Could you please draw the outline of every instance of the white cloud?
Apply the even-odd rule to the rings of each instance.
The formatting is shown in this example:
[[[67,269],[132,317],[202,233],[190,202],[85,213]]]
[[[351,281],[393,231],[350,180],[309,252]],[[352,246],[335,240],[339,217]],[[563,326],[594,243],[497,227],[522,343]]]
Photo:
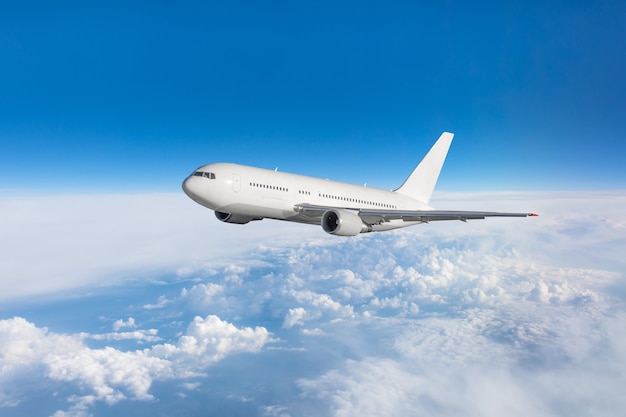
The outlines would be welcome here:
[[[161,338],[157,336],[158,329],[148,329],[146,330],[137,330],[129,332],[119,332],[99,334],[81,334],[83,337],[95,340],[115,341],[128,340],[135,340],[141,342],[156,342],[161,340]]]
[[[117,332],[118,331],[123,328],[135,328],[136,326],[135,319],[132,317],[130,317],[125,321],[121,319],[116,320],[113,325],[113,330]]]
[[[302,333],[309,336],[323,336],[327,334],[322,330],[318,328],[313,328],[315,329],[302,329]]]
[[[274,405],[272,406],[265,406],[261,407],[261,411],[262,411],[264,416],[275,417],[289,417],[291,416],[288,412],[287,408],[283,406]]]
[[[257,352],[267,343],[271,341],[269,332],[264,327],[257,327],[253,329],[249,327],[239,329],[230,323],[223,321],[216,316],[211,315],[205,318],[197,317],[189,324],[186,334],[180,337],[177,344],[162,344],[143,351],[147,354],[156,357],[172,360],[179,364],[183,371],[192,373],[197,368],[203,369],[207,366],[222,359],[233,352]]]
[[[70,350],[77,350],[82,346],[81,337],[60,335],[49,332],[47,328],[40,328],[20,317],[16,317],[6,320],[0,320],[0,351],[2,354],[0,357],[0,369],[3,374],[11,372],[17,368],[28,367],[35,363],[43,361],[47,355]]]
[[[214,316],[203,318],[197,316],[189,326],[185,335],[181,336],[175,345],[166,344],[156,345],[141,351],[123,351],[110,347],[94,349],[88,347],[82,342],[86,337],[98,340],[123,340],[131,338],[147,341],[154,341],[153,337],[146,337],[144,333],[133,337],[120,333],[101,335],[59,335],[40,328],[22,318],[17,317],[9,320],[0,320],[0,398],[3,407],[19,405],[19,399],[12,395],[10,388],[17,378],[24,373],[30,374],[34,384],[43,377],[53,380],[76,384],[82,393],[68,398],[73,405],[68,411],[61,411],[56,415],[83,415],[96,401],[112,405],[124,399],[149,400],[154,398],[149,392],[153,381],[187,377],[201,372],[208,366],[233,353],[259,351],[270,339],[268,330],[261,327],[240,329]],[[186,386],[190,389],[198,386],[190,383]],[[150,336],[157,331],[147,331]]]
[[[209,283],[205,284],[197,284],[193,286],[188,290],[186,288],[181,291],[181,298],[187,299],[189,303],[198,306],[204,306],[214,302],[216,297],[224,293],[225,286],[213,283]]]
[[[74,351],[50,355],[45,360],[48,370],[47,376],[52,379],[79,383],[82,387],[87,387],[94,401],[104,401],[108,404],[114,404],[128,396],[133,399],[144,400],[154,398],[148,392],[154,379],[164,379],[172,376],[172,366],[168,361],[158,358],[152,357],[136,352],[123,352],[110,347],[106,347],[102,349],[93,349],[85,348]]]
[[[202,384],[199,382],[185,382],[187,383],[182,383],[181,386],[182,387],[187,390],[192,391],[197,389]]]
[[[325,316],[335,319],[349,318],[356,316],[352,305],[343,305],[339,302],[334,300],[329,294],[323,293],[318,293],[305,289],[298,290],[292,289],[287,293],[289,297],[293,298],[297,303],[306,305],[307,309],[300,307],[294,309],[290,309],[284,321],[285,327],[289,328],[296,324],[301,324],[305,320],[316,319]]]
[[[415,410],[415,403],[418,398],[423,395],[424,387],[427,383],[426,379],[405,369],[402,365],[389,359],[381,359],[372,358],[359,362],[348,360],[345,365],[346,369],[342,371],[334,370],[328,372],[315,380],[301,380],[297,383],[306,396],[312,396],[317,400],[330,405],[331,415],[340,416],[366,416],[415,415],[421,410]],[[308,415],[322,415],[328,411],[319,409],[316,413],[308,409]]]
[[[169,300],[164,296],[163,295],[158,298],[157,303],[153,304],[146,304],[142,307],[147,310],[153,310],[165,308],[167,305],[171,303],[171,300]]]
[[[305,317],[307,313],[305,309],[301,307],[294,308],[288,309],[288,313],[285,317],[283,324],[283,328],[290,328],[296,325],[302,324]]]
[[[42,368],[48,355],[71,350],[79,349],[82,345],[79,337],[70,337],[51,333],[45,328],[40,328],[20,317],[0,321],[0,407],[15,407],[22,402],[26,394],[18,389],[19,384],[36,384],[43,371]]]

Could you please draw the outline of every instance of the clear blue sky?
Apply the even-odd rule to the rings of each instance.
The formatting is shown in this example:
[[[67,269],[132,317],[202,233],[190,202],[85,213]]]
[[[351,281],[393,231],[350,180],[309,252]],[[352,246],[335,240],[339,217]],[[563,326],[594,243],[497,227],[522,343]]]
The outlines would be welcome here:
[[[444,129],[457,133],[438,190],[528,189],[610,189],[626,187],[625,151],[626,143],[626,3],[617,1],[579,2],[485,2],[480,6],[457,2],[219,2],[180,4],[157,2],[51,3],[26,1],[0,5],[0,191],[47,192],[178,191],[183,178],[197,166],[213,161],[230,161],[388,188],[398,185]]]

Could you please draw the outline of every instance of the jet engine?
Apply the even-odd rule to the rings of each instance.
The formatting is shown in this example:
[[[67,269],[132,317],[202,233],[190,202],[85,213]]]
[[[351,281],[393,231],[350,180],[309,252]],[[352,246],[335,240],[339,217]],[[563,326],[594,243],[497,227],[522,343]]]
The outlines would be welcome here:
[[[215,215],[217,219],[223,222],[235,224],[244,224],[248,223],[253,220],[259,220],[258,218],[254,218],[247,216],[236,214],[222,212],[218,211],[215,211]]]
[[[362,219],[353,211],[337,209],[332,209],[325,212],[322,217],[321,222],[322,227],[327,233],[340,236],[354,236],[364,232],[370,231],[367,225],[363,223]]]

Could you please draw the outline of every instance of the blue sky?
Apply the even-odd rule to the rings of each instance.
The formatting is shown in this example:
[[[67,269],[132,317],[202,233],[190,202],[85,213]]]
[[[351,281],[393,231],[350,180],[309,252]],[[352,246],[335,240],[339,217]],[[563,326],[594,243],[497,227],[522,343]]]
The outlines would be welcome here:
[[[625,186],[622,163],[625,143],[626,49],[623,27],[626,6],[621,2],[524,2],[514,3],[486,2],[479,6],[456,2],[395,2],[383,6],[373,3],[215,2],[182,5],[148,2],[106,4],[21,2],[3,6],[0,15],[0,190],[13,193],[177,191],[183,178],[198,165],[215,161],[231,161],[389,188],[398,186],[444,129],[457,134],[439,185],[440,190],[573,189],[617,189]]]

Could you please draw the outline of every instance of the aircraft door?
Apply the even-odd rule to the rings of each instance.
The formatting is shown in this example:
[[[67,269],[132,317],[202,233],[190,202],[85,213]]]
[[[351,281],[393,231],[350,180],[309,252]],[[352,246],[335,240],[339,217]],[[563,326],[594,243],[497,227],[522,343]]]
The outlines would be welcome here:
[[[241,182],[240,175],[238,174],[233,174],[232,183],[234,193],[235,192],[240,192],[241,188]]]

